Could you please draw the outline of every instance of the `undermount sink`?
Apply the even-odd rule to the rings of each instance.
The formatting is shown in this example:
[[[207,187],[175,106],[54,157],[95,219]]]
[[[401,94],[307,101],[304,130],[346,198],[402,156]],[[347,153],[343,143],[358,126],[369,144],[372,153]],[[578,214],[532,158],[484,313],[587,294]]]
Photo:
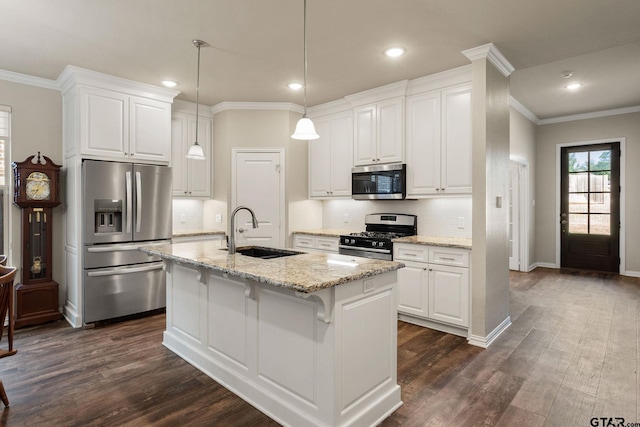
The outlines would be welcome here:
[[[301,254],[304,252],[300,252],[283,249],[265,247],[251,246],[246,247],[240,247],[236,249],[236,253],[247,256],[263,259],[270,259],[277,258]]]

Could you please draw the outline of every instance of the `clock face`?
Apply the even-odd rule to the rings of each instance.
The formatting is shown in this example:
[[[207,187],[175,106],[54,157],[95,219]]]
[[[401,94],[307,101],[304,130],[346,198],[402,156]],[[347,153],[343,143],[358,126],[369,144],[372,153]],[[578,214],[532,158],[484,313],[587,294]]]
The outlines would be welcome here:
[[[27,199],[36,200],[49,200],[51,195],[50,180],[46,174],[42,172],[33,172],[26,178],[26,185],[25,190]]]

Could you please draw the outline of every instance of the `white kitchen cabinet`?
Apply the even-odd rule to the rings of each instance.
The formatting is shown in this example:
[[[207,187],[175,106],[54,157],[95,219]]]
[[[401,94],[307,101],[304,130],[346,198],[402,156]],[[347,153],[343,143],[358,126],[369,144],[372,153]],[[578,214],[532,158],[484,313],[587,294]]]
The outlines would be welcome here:
[[[339,237],[332,237],[306,234],[294,233],[293,238],[293,243],[294,249],[298,249],[310,252],[324,252],[339,253]]]
[[[186,154],[195,140],[196,115],[179,112],[174,112],[171,121],[171,152],[173,175],[173,197],[212,197],[212,118],[201,115],[198,120],[198,142],[202,147],[206,160],[195,160],[186,158]]]
[[[356,166],[385,163],[402,162],[404,158],[404,106],[405,102],[404,97],[396,97],[384,101],[359,107],[354,110],[354,165]]]
[[[140,161],[169,164],[170,159],[170,149],[171,103],[132,95],[122,92],[92,87],[80,87],[80,153],[86,157],[136,162]]]
[[[352,116],[351,112],[344,112],[313,119],[320,138],[309,142],[309,198],[328,198],[351,197],[351,175],[353,148],[353,137]]]
[[[472,146],[471,141],[471,85],[462,85],[441,90],[410,96],[407,101],[407,196],[465,194],[472,194],[471,171]]]
[[[436,329],[465,336],[469,325],[470,307],[469,297],[470,291],[469,269],[470,263],[470,254],[468,250],[455,248],[395,243],[394,248],[394,260],[405,263],[406,267],[398,271],[398,305],[399,319]]]

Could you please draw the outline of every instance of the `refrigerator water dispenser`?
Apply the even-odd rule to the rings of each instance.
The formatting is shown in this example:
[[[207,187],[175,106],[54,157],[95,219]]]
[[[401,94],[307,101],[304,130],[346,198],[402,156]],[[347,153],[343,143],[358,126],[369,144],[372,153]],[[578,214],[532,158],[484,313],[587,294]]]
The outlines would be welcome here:
[[[118,233],[122,232],[122,207],[123,203],[122,200],[98,199],[94,199],[94,221],[95,227],[94,231],[96,234],[111,233]]]

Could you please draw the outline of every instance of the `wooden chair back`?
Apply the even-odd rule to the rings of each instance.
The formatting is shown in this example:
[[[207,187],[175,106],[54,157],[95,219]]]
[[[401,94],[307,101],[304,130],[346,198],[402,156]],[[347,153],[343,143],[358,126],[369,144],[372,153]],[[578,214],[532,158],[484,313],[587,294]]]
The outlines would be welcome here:
[[[13,286],[16,273],[16,267],[8,267],[0,265],[0,342],[2,339],[4,334],[5,324],[4,320],[8,317],[7,333],[8,349],[0,349],[0,358],[16,354],[17,350],[13,350],[14,320],[13,306],[14,292],[14,288]]]

